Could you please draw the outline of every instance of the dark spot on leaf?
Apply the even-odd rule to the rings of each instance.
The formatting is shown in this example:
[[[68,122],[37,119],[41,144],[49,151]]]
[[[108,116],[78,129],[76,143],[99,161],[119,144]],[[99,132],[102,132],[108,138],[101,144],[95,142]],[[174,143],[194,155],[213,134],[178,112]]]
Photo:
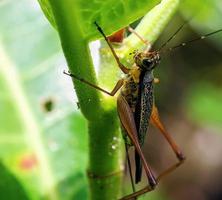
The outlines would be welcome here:
[[[55,103],[53,99],[51,98],[47,98],[49,99],[45,99],[42,104],[43,110],[46,112],[51,112],[54,108]]]

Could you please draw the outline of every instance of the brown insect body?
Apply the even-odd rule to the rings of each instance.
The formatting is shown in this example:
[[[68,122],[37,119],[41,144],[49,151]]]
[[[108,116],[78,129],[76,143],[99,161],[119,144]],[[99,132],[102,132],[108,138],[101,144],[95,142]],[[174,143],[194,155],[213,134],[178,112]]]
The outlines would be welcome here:
[[[142,146],[146,135],[148,130],[150,118],[153,106],[154,99],[153,92],[153,82],[154,78],[153,73],[153,69],[159,62],[160,58],[158,52],[146,53],[141,52],[135,54],[134,58],[135,60],[135,64],[128,74],[124,84],[121,90],[120,95],[125,98],[134,116],[135,123],[137,131],[137,136],[140,146]],[[135,150],[136,172],[136,177],[135,179],[137,184],[141,180],[142,170],[142,165],[141,160],[139,154]],[[128,145],[129,143],[127,137],[124,137]],[[130,144],[134,144],[131,141]]]
[[[137,67],[133,67],[130,71],[128,75],[126,77],[124,81],[124,85],[122,87],[120,92],[120,96],[124,97],[124,98],[129,105],[129,106],[131,109],[132,113],[135,113],[137,103],[138,99],[139,87],[139,81],[140,69]],[[123,127],[122,128],[123,137],[125,142],[128,146],[133,146],[133,142],[129,139],[127,132],[125,131]]]
[[[124,30],[114,34],[115,37],[107,37],[99,25],[95,21],[95,25],[106,41],[121,71],[127,75],[124,79],[120,79],[116,84],[112,91],[110,92],[86,80],[75,75],[64,71],[64,73],[79,81],[92,87],[110,96],[114,96],[118,90],[122,87],[120,94],[117,99],[117,109],[122,128],[124,134],[126,151],[128,150],[128,145],[134,146],[135,150],[136,170],[136,183],[140,181],[143,165],[148,181],[148,185],[137,191],[134,186],[130,164],[130,160],[127,153],[127,157],[133,192],[132,193],[121,198],[123,200],[135,199],[139,196],[155,189],[155,187],[161,179],[179,167],[184,162],[185,157],[180,149],[165,128],[160,119],[158,110],[154,103],[153,86],[153,82],[158,82],[158,79],[154,79],[153,70],[160,60],[160,53],[162,54],[167,51],[171,51],[178,48],[220,32],[222,32],[222,29],[206,34],[194,39],[170,48],[164,49],[167,45],[183,27],[186,23],[179,27],[177,31],[160,47],[158,51],[150,52],[146,51],[142,52],[135,52],[134,57],[135,62],[131,69],[128,68],[123,65],[112,46],[111,42],[120,42],[123,40]],[[151,123],[160,130],[160,132],[168,142],[175,154],[178,160],[178,162],[172,165],[162,172],[156,177],[153,173],[140,147],[143,145],[145,136],[149,127],[149,123]],[[150,44],[145,40],[130,27],[128,27],[129,31],[135,34],[147,47]]]
[[[122,64],[113,47],[112,46],[111,42],[117,42],[117,39],[109,40],[99,26],[95,21],[95,25],[106,41],[120,69],[126,76],[125,78],[118,81],[112,91],[110,92],[96,85],[91,83],[84,79],[79,77],[74,74],[63,72],[66,74],[110,96],[114,96],[121,87],[120,93],[117,99],[117,109],[126,145],[125,145],[127,153],[128,146],[135,146],[136,176],[135,181],[137,184],[141,179],[142,169],[142,165],[145,171],[148,183],[145,187],[137,191],[134,186],[130,164],[129,156],[126,153],[128,162],[133,192],[132,193],[121,198],[121,200],[135,199],[142,194],[152,191],[161,179],[179,167],[184,162],[185,158],[182,152],[168,132],[165,128],[160,119],[157,107],[155,105],[154,100],[153,83],[158,81],[153,77],[153,71],[159,62],[160,60],[160,52],[162,54],[167,51],[171,51],[184,45],[202,39],[219,32],[222,32],[222,29],[209,33],[197,38],[167,49],[163,49],[175,36],[182,28],[184,24],[160,47],[158,51],[149,52],[147,51],[134,53],[134,65],[129,69]],[[176,155],[178,161],[156,176],[153,173],[148,162],[147,162],[141,149],[150,123],[154,125],[157,128],[167,141]],[[148,45],[148,42],[139,36],[135,31],[130,28],[131,32],[138,36],[141,41]]]

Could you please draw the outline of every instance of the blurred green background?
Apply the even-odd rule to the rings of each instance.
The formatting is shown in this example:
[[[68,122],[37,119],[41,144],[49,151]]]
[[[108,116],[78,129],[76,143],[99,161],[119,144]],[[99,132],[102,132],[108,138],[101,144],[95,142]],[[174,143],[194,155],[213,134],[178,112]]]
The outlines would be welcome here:
[[[62,71],[67,68],[61,49],[57,33],[49,24],[43,15],[36,0],[22,0],[18,1],[8,0],[1,0],[0,5],[0,163],[0,199],[87,199],[87,181],[85,175],[85,171],[87,164],[87,146],[86,123],[78,109],[76,96],[73,96],[73,87],[70,79],[63,75]],[[161,182],[157,190],[140,199],[166,200],[216,200],[222,199],[222,176],[221,171],[222,159],[220,154],[222,150],[222,32],[209,38],[178,49],[163,55],[162,62],[155,71],[155,76],[160,79],[160,83],[155,86],[156,101],[163,121],[169,131],[183,150],[187,158],[186,163]],[[194,0],[192,1],[183,1],[179,10],[154,46],[154,49],[158,47],[171,36],[174,31],[185,21],[193,17],[184,28],[168,46],[173,46],[207,33],[222,28],[222,2],[218,0]],[[147,158],[156,174],[176,161],[174,154],[157,130],[151,127],[144,149]]]

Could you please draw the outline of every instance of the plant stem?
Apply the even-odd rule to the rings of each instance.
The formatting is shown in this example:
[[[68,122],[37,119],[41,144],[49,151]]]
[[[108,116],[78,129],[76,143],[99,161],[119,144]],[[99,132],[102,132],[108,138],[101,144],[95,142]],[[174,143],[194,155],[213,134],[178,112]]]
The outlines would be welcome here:
[[[121,146],[121,136],[118,130],[117,114],[116,113],[114,104],[107,110],[105,105],[106,101],[102,99],[98,91],[78,81],[74,81],[75,88],[79,101],[81,110],[88,121],[89,141],[89,166],[88,170],[90,187],[90,193],[91,199],[117,199],[121,186],[122,163]],[[73,0],[68,0],[58,1],[50,0],[50,4],[55,18],[62,46],[69,68],[71,72],[88,81],[96,84],[95,74],[89,52],[88,43],[84,38],[81,29],[80,23],[77,16],[77,7]]]

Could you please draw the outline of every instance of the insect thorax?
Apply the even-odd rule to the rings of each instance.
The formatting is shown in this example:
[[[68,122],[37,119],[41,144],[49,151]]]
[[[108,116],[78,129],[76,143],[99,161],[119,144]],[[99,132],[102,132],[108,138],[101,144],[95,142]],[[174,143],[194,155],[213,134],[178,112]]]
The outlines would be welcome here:
[[[134,111],[135,113],[135,108],[138,98],[139,84],[139,80],[140,72],[139,68],[133,67],[130,71],[130,72],[125,79],[125,83],[121,90],[121,94],[126,100],[130,107],[133,113]]]

